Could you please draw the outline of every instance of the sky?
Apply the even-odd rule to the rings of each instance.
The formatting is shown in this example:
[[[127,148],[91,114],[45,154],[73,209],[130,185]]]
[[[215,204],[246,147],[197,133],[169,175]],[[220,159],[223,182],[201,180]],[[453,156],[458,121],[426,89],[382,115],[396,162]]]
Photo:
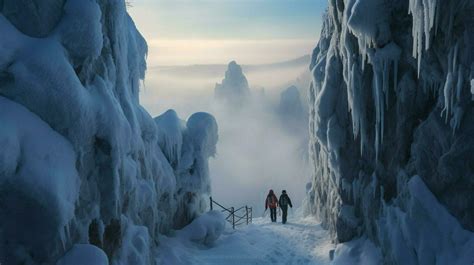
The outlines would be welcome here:
[[[243,64],[256,64],[276,62],[295,58],[306,54],[310,54],[317,42],[322,22],[321,15],[327,7],[327,0],[131,0],[129,11],[138,28],[147,40],[149,47],[148,66],[164,65],[217,64],[226,63],[231,60],[236,60]]]

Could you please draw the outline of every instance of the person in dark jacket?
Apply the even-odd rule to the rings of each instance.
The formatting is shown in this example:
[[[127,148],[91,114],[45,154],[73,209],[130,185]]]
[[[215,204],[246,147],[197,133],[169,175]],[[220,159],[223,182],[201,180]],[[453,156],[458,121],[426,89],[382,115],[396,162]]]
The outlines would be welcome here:
[[[276,212],[278,205],[278,199],[274,193],[273,190],[270,190],[265,201],[265,209],[266,211],[269,207],[270,209],[270,214],[271,220],[272,222],[276,222],[277,217]]]
[[[286,190],[283,190],[281,195],[279,199],[279,205],[282,211],[282,222],[284,225],[287,221],[288,206],[290,206],[292,209],[292,204],[290,199],[286,192]]]

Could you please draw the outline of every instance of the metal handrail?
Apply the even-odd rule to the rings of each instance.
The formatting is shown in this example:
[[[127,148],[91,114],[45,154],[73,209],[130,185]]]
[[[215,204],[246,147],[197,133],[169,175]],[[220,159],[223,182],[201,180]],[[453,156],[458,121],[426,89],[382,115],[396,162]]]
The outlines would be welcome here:
[[[248,224],[252,223],[253,215],[253,211],[252,207],[248,207],[247,205],[240,207],[236,211],[234,207],[227,208],[223,206],[214,200],[213,200],[211,195],[210,200],[210,209],[212,212],[214,204],[220,207],[221,208],[221,212],[229,212],[229,215],[225,218],[228,222],[232,224],[233,229],[235,229],[235,227],[239,225]],[[242,210],[245,209],[245,214],[241,216],[235,213]],[[239,222],[243,220],[244,218],[246,222]]]

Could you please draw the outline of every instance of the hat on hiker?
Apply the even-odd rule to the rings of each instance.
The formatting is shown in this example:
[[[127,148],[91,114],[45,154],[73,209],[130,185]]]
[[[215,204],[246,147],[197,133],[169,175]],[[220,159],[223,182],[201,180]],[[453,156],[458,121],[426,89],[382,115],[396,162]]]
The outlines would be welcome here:
[[[286,190],[282,190],[282,193],[285,194],[286,194]]]

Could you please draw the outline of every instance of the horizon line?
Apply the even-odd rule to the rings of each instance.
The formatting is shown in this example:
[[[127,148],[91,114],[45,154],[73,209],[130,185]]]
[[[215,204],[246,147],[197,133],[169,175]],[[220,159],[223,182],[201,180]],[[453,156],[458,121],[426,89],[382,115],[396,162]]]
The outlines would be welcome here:
[[[228,65],[231,61],[227,62],[217,63],[211,63],[207,64],[203,63],[202,64],[198,63],[182,64],[163,64],[147,65],[147,69],[155,68],[178,67],[202,66],[223,66]],[[248,64],[248,63],[241,64],[236,61],[236,63],[244,67],[245,66],[269,66],[273,65],[286,63],[302,59],[305,57],[311,57],[311,54],[305,54],[303,55],[289,58],[284,60],[280,60],[272,62],[266,63],[252,63]]]

